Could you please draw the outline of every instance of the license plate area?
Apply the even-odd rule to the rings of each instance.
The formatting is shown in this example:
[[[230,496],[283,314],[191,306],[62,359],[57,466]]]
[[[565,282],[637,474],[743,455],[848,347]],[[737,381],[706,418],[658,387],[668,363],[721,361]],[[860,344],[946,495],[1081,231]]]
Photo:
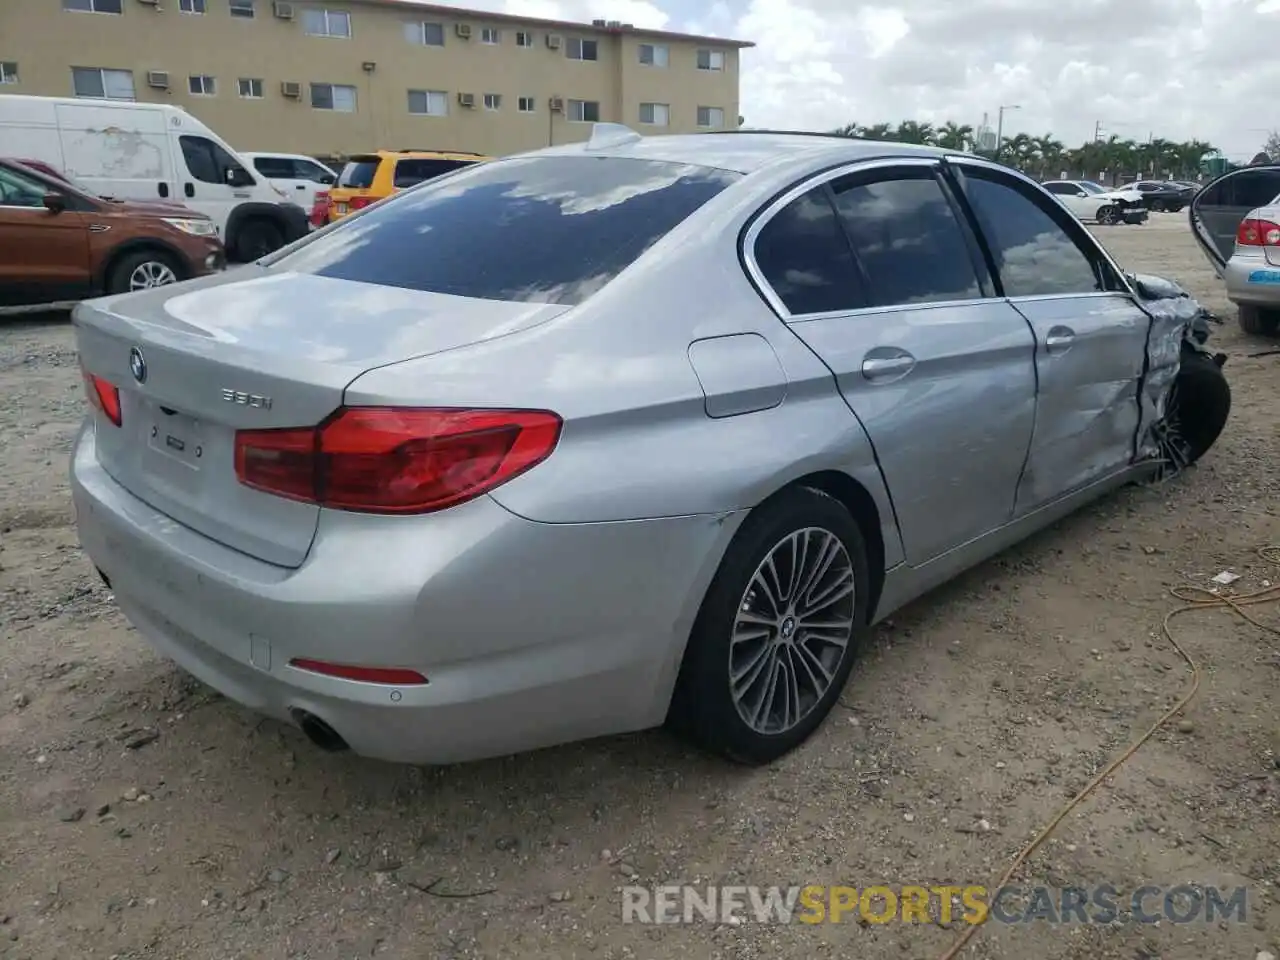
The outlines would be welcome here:
[[[205,453],[205,440],[203,424],[198,420],[170,408],[156,407],[151,410],[147,441],[149,455],[156,467],[167,474],[176,468],[194,473],[200,471]]]
[[[345,215],[348,211],[348,204],[346,203],[340,202],[335,204],[336,212],[340,215]]]

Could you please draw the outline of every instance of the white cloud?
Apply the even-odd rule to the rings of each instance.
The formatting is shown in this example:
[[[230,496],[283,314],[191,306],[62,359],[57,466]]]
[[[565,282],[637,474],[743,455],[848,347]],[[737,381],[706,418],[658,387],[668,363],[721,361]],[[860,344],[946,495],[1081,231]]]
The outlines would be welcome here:
[[[1050,133],[1073,146],[1091,137],[1099,120],[1103,134],[1144,141],[1148,137],[1209,140],[1237,158],[1247,159],[1260,147],[1268,127],[1280,125],[1270,105],[1280,82],[1280,63],[1272,52],[1280,28],[1280,0],[889,0],[883,6],[847,0],[476,0],[457,4],[567,20],[616,19],[641,27],[696,32],[754,41],[758,47],[742,52],[741,111],[748,125],[822,130],[853,122],[868,124],[906,120],[979,124],[986,113],[992,122],[1001,103],[1021,106],[1005,117],[1006,132]]]

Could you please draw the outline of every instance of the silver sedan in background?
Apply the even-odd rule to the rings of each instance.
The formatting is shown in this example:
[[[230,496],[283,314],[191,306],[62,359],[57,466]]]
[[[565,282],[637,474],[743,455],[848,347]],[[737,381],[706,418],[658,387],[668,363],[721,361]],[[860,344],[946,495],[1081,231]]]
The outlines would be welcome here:
[[[300,726],[317,745],[398,761],[441,764],[669,723],[701,745],[743,762],[768,762],[803,742],[839,697],[864,629],[939,583],[1119,485],[1201,457],[1223,429],[1231,395],[1217,363],[1188,345],[1072,215],[1030,179],[977,158],[931,148],[819,136],[747,133],[652,137],[602,123],[588,140],[481,165],[411,189],[230,274],[80,305],[73,317],[91,410],[74,448],[72,483],[81,541],[130,621],[160,651],[234,700]]]

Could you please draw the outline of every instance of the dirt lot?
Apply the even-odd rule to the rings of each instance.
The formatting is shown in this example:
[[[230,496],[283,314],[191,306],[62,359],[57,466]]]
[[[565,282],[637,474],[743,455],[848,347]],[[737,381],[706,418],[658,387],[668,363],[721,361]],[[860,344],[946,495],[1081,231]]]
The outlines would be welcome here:
[[[1280,540],[1277,409],[1280,357],[1248,357],[1268,345],[1242,336],[1233,323],[1214,332],[1236,392],[1232,423],[1202,466],[1163,486],[1126,490],[919,602],[878,632],[834,715],[809,746],[768,770],[731,769],[652,732],[449,769],[400,768],[319,752],[294,731],[246,714],[151,653],[118,613],[77,545],[65,478],[68,448],[83,407],[71,335],[63,319],[0,326],[0,956],[34,960],[84,958],[558,958],[937,958],[960,933],[960,925],[623,925],[619,888],[633,872],[638,883],[837,884],[987,883],[1094,773],[1177,699],[1190,678],[1159,632],[1170,586],[1233,570],[1246,590],[1280,578],[1256,550]],[[1222,613],[1194,613],[1175,622],[1179,637],[1205,668],[1204,684],[1184,723],[1161,732],[1069,819],[1020,874],[1020,882],[1066,885],[1216,884],[1250,889],[1245,923],[984,926],[963,956],[1011,960],[1248,958],[1280,948],[1280,710],[1272,693],[1280,676],[1280,642]],[[1142,227],[1113,228],[1101,234],[1126,266],[1178,278],[1217,311],[1228,307],[1178,215]]]

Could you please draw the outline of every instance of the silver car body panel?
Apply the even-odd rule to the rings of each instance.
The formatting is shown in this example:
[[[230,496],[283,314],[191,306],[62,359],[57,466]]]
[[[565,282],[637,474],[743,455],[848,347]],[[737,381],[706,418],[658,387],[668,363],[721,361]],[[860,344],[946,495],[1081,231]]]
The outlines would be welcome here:
[[[164,653],[239,701],[282,719],[301,708],[327,721],[360,753],[390,759],[443,763],[651,726],[664,717],[687,638],[708,585],[746,513],[780,489],[807,476],[855,487],[875,517],[883,583],[872,621],[1144,470],[1144,444],[1169,377],[1177,365],[1178,323],[1156,323],[1130,293],[985,300],[803,317],[790,317],[741,249],[765,210],[823,178],[877,164],[982,162],[935,149],[856,141],[754,134],[648,138],[606,146],[564,145],[537,154],[612,156],[711,165],[746,172],[586,301],[572,308],[447,297],[276,271],[271,260],[211,280],[81,305],[74,318],[85,365],[120,384],[126,401],[172,402],[221,431],[220,474],[234,429],[316,423],[340,404],[535,407],[559,412],[565,425],[553,456],[475,501],[422,517],[371,516],[296,504],[227,483],[168,496],[152,472],[131,464],[123,433],[92,416],[76,442],[71,485],[85,551],[109,577],[124,612]],[[294,656],[419,667],[431,682],[397,689],[320,676],[288,666]],[[905,373],[867,380],[864,363],[905,353],[913,359]],[[146,383],[131,385],[126,353],[139,344],[152,366]],[[221,401],[226,387],[273,398],[269,409]],[[1047,355],[1045,339],[1069,323],[1076,339],[1062,354]],[[467,171],[401,193],[465,184]],[[358,231],[364,210],[336,230]]]

